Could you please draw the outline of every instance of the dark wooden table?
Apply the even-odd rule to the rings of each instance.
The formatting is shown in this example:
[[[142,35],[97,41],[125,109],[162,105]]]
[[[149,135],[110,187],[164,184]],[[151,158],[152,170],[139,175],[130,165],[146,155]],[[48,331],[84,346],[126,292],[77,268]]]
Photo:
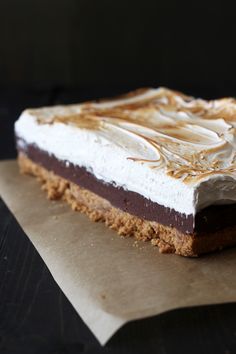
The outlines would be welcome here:
[[[236,353],[236,303],[222,305],[206,306],[172,311],[155,317],[130,323],[123,327],[108,343],[105,347],[101,347],[90,331],[80,318],[53,279],[46,266],[29,240],[5,205],[0,198],[0,354],[9,354],[20,353],[25,354],[97,353],[127,353],[194,354],[204,353],[225,354]],[[69,90],[56,89],[52,90],[0,90],[0,159],[15,158],[13,123],[17,118],[21,110],[29,106],[33,107],[50,104],[75,102],[100,96],[109,95],[111,92],[92,90]]]

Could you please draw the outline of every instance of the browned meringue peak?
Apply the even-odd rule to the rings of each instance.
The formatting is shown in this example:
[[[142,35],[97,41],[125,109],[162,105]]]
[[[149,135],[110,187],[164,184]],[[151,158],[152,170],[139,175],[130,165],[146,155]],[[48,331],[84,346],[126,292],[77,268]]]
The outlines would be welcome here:
[[[64,114],[52,116],[49,123],[58,122],[75,125],[81,128],[101,131],[106,138],[114,143],[118,138],[115,131],[123,132],[122,144],[127,138],[131,141],[141,139],[149,151],[155,151],[155,158],[144,158],[142,153],[137,150],[137,155],[128,158],[141,163],[146,163],[152,168],[164,168],[167,174],[175,178],[181,179],[186,183],[196,183],[212,175],[227,175],[236,178],[236,101],[230,98],[208,101],[187,96],[181,93],[164,88],[157,89],[145,89],[136,91],[112,100],[105,100],[97,102],[88,102],[81,105],[74,110],[73,106],[69,106],[68,115],[64,108]],[[41,119],[40,124],[45,123]]]
[[[233,98],[225,98],[213,100],[209,100],[197,99],[191,96],[188,96],[180,92],[162,87],[158,89],[144,88],[146,89],[139,89],[113,99],[102,100],[98,101],[88,102],[82,105],[82,109],[85,111],[100,111],[104,110],[108,112],[111,108],[111,113],[114,109],[115,111],[126,110],[131,111],[148,110],[152,108],[156,110],[175,111],[180,111],[196,115],[198,115],[203,118],[212,119],[220,118],[231,121],[236,121],[236,100]],[[108,107],[106,107],[106,103],[108,103]],[[150,93],[150,95],[144,95]]]

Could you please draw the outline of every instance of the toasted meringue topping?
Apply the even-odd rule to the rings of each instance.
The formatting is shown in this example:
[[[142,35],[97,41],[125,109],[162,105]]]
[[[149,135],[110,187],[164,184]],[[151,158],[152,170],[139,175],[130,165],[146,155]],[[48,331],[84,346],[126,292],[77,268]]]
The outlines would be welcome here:
[[[126,158],[139,163],[146,164],[152,169],[164,169],[167,175],[180,180],[187,184],[196,184],[212,175],[230,176],[236,179],[236,100],[229,98],[209,101],[198,99],[164,88],[138,90],[114,100],[109,100],[97,102],[89,102],[79,105],[72,105],[65,108],[51,110],[49,115],[40,109],[37,116],[39,124],[52,124],[58,122],[65,124],[74,125],[84,129],[98,130],[103,137],[119,145],[125,144],[131,146],[130,150],[131,154]],[[140,143],[144,146],[142,150],[133,148]]]

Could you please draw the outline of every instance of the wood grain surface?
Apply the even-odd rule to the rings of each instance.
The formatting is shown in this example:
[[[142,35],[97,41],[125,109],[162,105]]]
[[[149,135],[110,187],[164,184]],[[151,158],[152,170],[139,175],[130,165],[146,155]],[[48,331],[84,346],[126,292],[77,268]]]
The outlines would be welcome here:
[[[199,307],[172,311],[155,317],[130,323],[120,330],[108,343],[105,347],[101,347],[65,297],[53,279],[47,268],[29,240],[6,207],[4,202],[0,200],[0,353],[15,354],[13,353],[32,354],[42,353],[46,354],[75,353],[142,353],[179,354],[200,353],[231,354],[236,353],[236,303],[223,305]],[[37,106],[62,102],[74,102],[98,96],[109,95],[109,92],[56,90],[52,91],[34,91],[11,90],[0,92],[0,159],[15,157],[13,130],[13,123],[22,109],[28,106]]]

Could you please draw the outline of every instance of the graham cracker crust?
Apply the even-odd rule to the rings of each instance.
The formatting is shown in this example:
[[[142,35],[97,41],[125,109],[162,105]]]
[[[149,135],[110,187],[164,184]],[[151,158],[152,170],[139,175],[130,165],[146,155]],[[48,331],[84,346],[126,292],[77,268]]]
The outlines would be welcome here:
[[[103,221],[105,225],[114,230],[120,235],[125,236],[132,236],[137,240],[150,241],[152,245],[158,246],[161,253],[174,253],[182,256],[195,257],[205,253],[211,252],[235,245],[236,243],[236,226],[226,228],[217,232],[207,233],[202,233],[198,235],[191,235],[182,233],[175,228],[162,225],[156,222],[145,220],[125,212],[113,206],[106,199],[102,198],[86,189],[80,187],[76,184],[64,179],[39,165],[31,160],[24,154],[21,151],[18,156],[18,161],[21,173],[35,176],[41,182],[43,190],[47,192],[48,198],[52,200],[61,199],[66,201],[75,211],[79,211],[85,214],[93,221]]]

